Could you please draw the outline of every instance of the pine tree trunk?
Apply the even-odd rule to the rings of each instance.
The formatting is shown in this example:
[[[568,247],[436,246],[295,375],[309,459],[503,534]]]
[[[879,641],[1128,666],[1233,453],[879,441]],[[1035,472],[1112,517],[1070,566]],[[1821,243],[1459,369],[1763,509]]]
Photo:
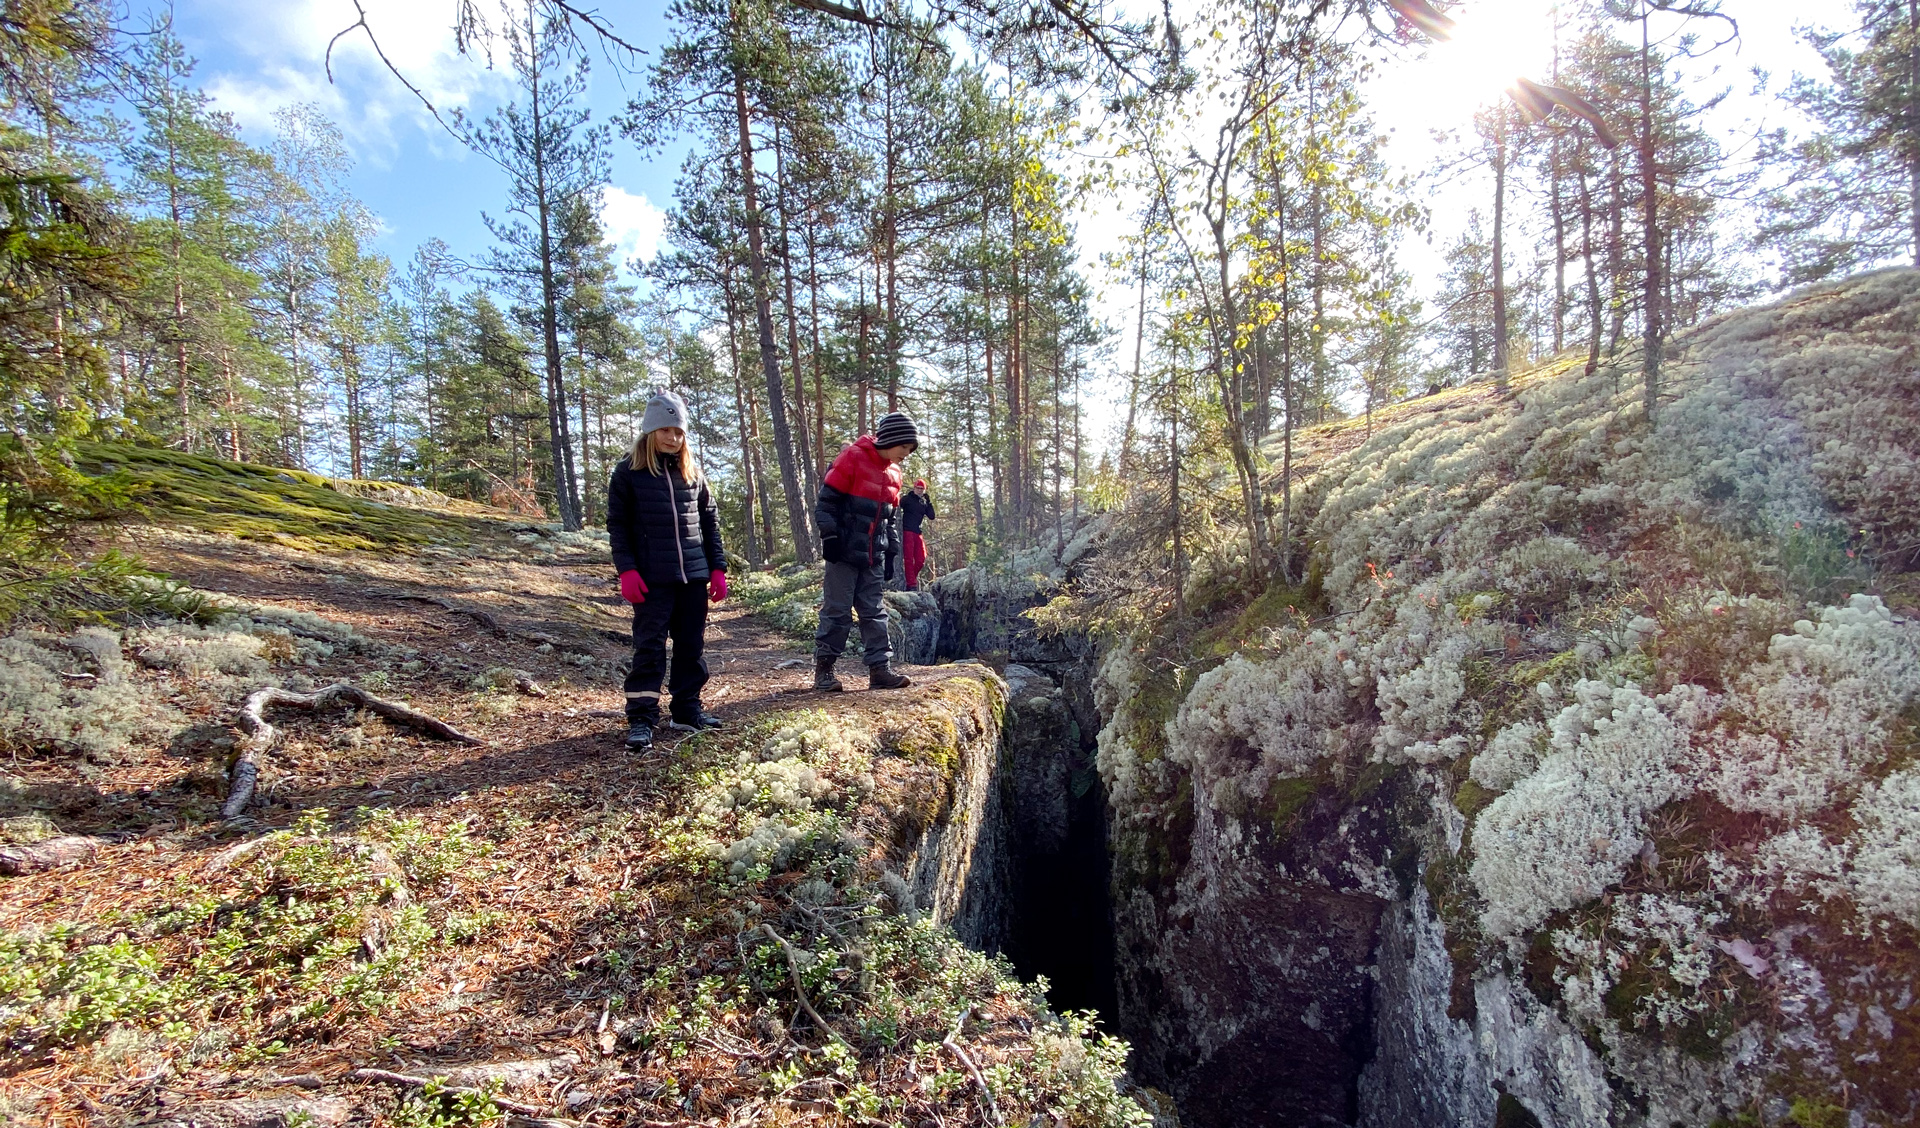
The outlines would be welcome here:
[[[787,335],[794,394],[794,416],[797,456],[800,466],[804,499],[817,496],[818,484],[807,415],[807,398],[799,344],[798,313],[789,227],[785,158],[780,142],[780,128],[775,126],[776,181],[780,218],[779,234],[783,273]],[[809,524],[809,537],[813,533]]]
[[[1052,455],[1053,499],[1055,535],[1055,561],[1059,562],[1064,549],[1064,509],[1062,453],[1061,406],[1062,401],[1061,382],[1061,357],[1056,349],[1051,368],[1050,392],[1052,400]]]
[[[1291,565],[1291,479],[1293,440],[1295,425],[1292,284],[1285,194],[1277,166],[1274,171],[1278,246],[1280,250],[1281,395],[1283,412],[1281,481],[1282,491],[1279,566],[1282,582],[1293,583]]]
[[[1920,0],[1907,0],[1909,47],[1908,103],[1908,135],[1906,139],[1906,157],[1909,175],[1910,219],[1915,265],[1920,268]]]
[[[1493,310],[1493,367],[1496,385],[1502,395],[1509,389],[1509,341],[1508,316],[1504,275],[1504,233],[1505,187],[1507,156],[1506,115],[1503,108],[1496,108],[1493,169],[1494,173],[1494,199],[1491,261]]]
[[[549,189],[546,176],[544,112],[539,79],[538,62],[533,67],[529,86],[535,180],[536,220],[538,225],[541,304],[540,310],[550,439],[549,443],[556,503],[563,529],[576,532],[581,526],[578,488],[574,471],[567,401],[564,388],[558,330],[558,298],[552,240]],[[529,54],[537,60],[537,49],[530,43]],[[531,25],[527,28],[529,36],[535,34]]]
[[[885,96],[883,152],[885,168],[882,197],[881,249],[884,253],[885,321],[883,344],[885,351],[887,402],[889,412],[898,411],[902,343],[897,286],[898,270],[898,147],[894,126],[893,85],[888,83]]]
[[[983,259],[981,271],[983,326],[984,366],[984,388],[988,434],[989,470],[992,481],[993,511],[993,527],[996,538],[1003,535],[1005,530],[1001,454],[998,430],[996,393],[993,358],[993,313],[994,307],[989,270],[986,264],[983,239]],[[985,224],[983,212],[983,232]]]
[[[811,364],[814,388],[814,408],[812,418],[814,433],[814,490],[830,465],[825,435],[826,404],[821,359],[822,353],[820,333],[819,300],[819,276],[816,259],[816,244],[813,225],[808,224],[805,235],[808,252],[808,268],[810,301]]]
[[[1562,195],[1561,138],[1557,131],[1553,137],[1550,158],[1550,206],[1554,245],[1555,280],[1553,338],[1553,352],[1556,356],[1565,348],[1565,325],[1567,308],[1565,271],[1566,261],[1564,205]]]
[[[170,130],[168,140],[169,183],[168,188],[171,234],[170,242],[173,273],[173,303],[177,388],[177,405],[181,426],[181,450],[191,453],[193,446],[188,346],[187,342],[182,257],[183,223],[179,189],[178,154]]]
[[[231,460],[237,462],[241,460],[242,453],[241,430],[239,422],[240,416],[235,381],[235,374],[231,357],[231,350],[223,346],[221,356],[223,377],[225,389],[228,430],[228,455]]]
[[[757,494],[750,423],[751,416],[743,389],[735,300],[730,271],[725,287],[725,302],[727,321],[727,336],[741,452],[741,462],[745,508],[743,526],[746,544],[745,548],[750,570],[759,570],[764,562],[755,526]]]
[[[1129,387],[1128,406],[1123,430],[1122,443],[1118,458],[1118,476],[1124,482],[1127,478],[1132,450],[1135,439],[1136,419],[1144,352],[1144,332],[1148,274],[1144,237],[1139,253],[1139,296],[1136,326],[1136,347]]]
[[[1175,614],[1178,619],[1185,619],[1184,584],[1187,569],[1183,530],[1181,486],[1180,478],[1181,462],[1178,389],[1176,384],[1171,390],[1172,406],[1170,412],[1170,511],[1172,526],[1174,568],[1173,587]]]
[[[580,471],[583,482],[581,512],[583,525],[593,524],[596,492],[590,487],[594,478],[590,447],[588,392],[583,359],[581,386],[579,393],[581,461]]]
[[[350,477],[357,480],[363,478],[362,457],[362,426],[361,393],[357,357],[350,347],[342,347],[340,356],[347,418],[346,423],[348,436]]]
[[[863,435],[869,433],[868,402],[868,389],[870,381],[870,311],[865,296],[864,281],[862,277],[858,294],[858,320],[855,369],[856,399],[856,434]]]
[[[1608,251],[1609,267],[1610,325],[1607,352],[1610,357],[1617,356],[1625,330],[1627,279],[1625,216],[1626,210],[1624,176],[1618,151],[1610,157],[1609,247]]]
[[[768,411],[772,423],[782,486],[785,495],[789,529],[797,561],[806,565],[816,560],[806,502],[801,490],[771,314],[771,299],[762,233],[763,217],[758,206],[749,113],[743,75],[736,70],[733,76],[744,209],[748,240],[748,263],[762,368],[768,395]],[[732,13],[737,33],[742,17],[737,3]]]
[[[1585,161],[1581,161],[1577,180],[1579,185],[1584,266],[1589,310],[1590,328],[1587,362],[1585,372],[1589,377],[1597,370],[1601,345],[1603,311],[1598,281],[1598,267],[1593,236],[1593,199]]]
[[[1230,272],[1231,248],[1225,227],[1231,202],[1227,178],[1222,177],[1217,211],[1210,219],[1220,292],[1220,312],[1214,326],[1213,366],[1227,420],[1228,445],[1239,482],[1247,517],[1249,563],[1256,584],[1263,588],[1268,574],[1266,533],[1258,472],[1249,443],[1245,415],[1244,363],[1238,343],[1240,328]],[[1232,160],[1230,153],[1223,159],[1230,164]]]
[[[1660,373],[1663,332],[1660,303],[1662,292],[1662,272],[1661,234],[1658,224],[1654,124],[1652,116],[1651,61],[1647,0],[1643,0],[1640,101],[1642,131],[1639,148],[1645,245],[1644,332],[1643,372],[1644,384],[1644,413],[1649,427],[1655,426]]]
[[[977,436],[974,411],[975,400],[969,390],[964,402],[964,422],[970,484],[975,522],[975,538],[985,529],[985,518],[980,490],[977,451]]]

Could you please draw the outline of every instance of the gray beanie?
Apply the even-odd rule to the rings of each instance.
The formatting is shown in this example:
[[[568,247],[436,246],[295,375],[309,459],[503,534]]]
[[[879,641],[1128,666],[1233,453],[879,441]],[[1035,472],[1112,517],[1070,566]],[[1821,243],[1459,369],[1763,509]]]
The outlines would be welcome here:
[[[684,399],[670,391],[661,391],[652,395],[647,404],[641,424],[641,432],[643,436],[661,428],[672,427],[688,430],[688,414]]]

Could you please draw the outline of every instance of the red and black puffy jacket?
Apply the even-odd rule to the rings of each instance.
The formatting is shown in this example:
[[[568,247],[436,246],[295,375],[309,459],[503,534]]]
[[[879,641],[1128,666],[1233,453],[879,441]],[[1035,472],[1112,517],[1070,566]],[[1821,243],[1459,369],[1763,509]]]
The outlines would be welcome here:
[[[838,455],[823,482],[815,506],[816,522],[831,561],[877,568],[900,550],[895,518],[904,476],[897,466],[887,462],[879,453],[872,436],[862,436]]]

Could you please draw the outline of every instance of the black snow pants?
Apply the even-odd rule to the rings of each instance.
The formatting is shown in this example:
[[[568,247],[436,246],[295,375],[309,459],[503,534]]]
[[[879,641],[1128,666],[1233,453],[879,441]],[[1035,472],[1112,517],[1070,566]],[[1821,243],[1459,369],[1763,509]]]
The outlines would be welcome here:
[[[633,606],[633,663],[625,682],[626,712],[629,722],[659,725],[662,678],[668,671],[666,642],[670,636],[673,645],[671,671],[666,684],[671,696],[671,716],[676,720],[691,721],[701,712],[700,694],[710,675],[704,659],[704,635],[708,611],[708,583],[651,582],[644,602]]]

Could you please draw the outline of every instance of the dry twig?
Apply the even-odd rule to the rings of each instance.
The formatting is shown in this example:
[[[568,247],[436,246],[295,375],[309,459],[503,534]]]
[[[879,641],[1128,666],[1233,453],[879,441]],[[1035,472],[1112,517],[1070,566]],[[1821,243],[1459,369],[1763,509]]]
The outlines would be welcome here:
[[[801,1007],[811,1020],[834,1039],[851,1051],[855,1048],[825,1020],[812,1005],[804,991],[797,959],[792,946],[768,924],[762,923],[762,930],[782,948],[789,968],[791,980],[796,992]]]
[[[942,1045],[951,1051],[966,1069],[983,1094],[993,1124],[1000,1125],[1004,1123],[994,1097],[977,1065],[955,1039],[961,1032],[967,1019],[971,1015],[972,1007],[963,1010],[953,1029],[943,1040]]]
[[[340,704],[353,705],[370,710],[381,717],[446,739],[477,745],[483,741],[461,731],[439,719],[342,682],[307,695],[273,687],[257,690],[247,698],[235,721],[242,732],[241,750],[232,767],[230,793],[221,810],[223,819],[236,819],[245,809],[253,794],[259,771],[255,757],[268,748],[278,733],[264,718],[265,711],[282,705],[314,711]]]

